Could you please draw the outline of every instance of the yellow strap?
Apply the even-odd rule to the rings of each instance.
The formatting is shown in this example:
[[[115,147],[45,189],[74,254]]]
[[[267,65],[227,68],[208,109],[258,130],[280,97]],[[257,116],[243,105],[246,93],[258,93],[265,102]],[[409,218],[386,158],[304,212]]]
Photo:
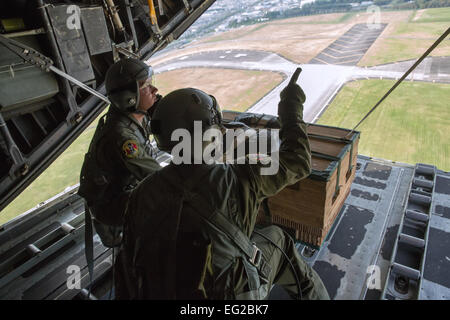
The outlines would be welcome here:
[[[157,25],[157,20],[156,13],[154,5],[153,0],[148,0],[149,8],[149,13],[151,20],[152,25]]]

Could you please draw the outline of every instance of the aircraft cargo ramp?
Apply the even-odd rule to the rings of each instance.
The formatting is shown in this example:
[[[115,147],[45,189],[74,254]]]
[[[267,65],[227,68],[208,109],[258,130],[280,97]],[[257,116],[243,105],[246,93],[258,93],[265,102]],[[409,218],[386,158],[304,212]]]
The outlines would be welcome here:
[[[303,244],[298,244],[299,251],[310,265],[320,274],[332,299],[450,299],[450,173],[441,171],[433,167],[419,164],[415,166],[358,156],[356,177],[342,209],[320,250],[311,250]],[[86,299],[89,280],[84,253],[84,202],[76,193],[77,185],[4,225],[0,231],[0,299]],[[91,299],[103,299],[114,298],[114,293],[110,294],[112,270],[111,265],[111,250],[102,246],[96,235],[94,241],[95,272]],[[275,286],[269,299],[290,299],[281,289]],[[81,286],[77,285],[75,274],[77,270],[81,270]]]

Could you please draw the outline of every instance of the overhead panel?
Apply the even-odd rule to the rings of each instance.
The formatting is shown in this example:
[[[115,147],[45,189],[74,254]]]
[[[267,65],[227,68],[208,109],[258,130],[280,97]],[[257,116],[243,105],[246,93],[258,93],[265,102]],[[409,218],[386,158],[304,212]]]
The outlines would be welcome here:
[[[62,5],[58,6],[50,7],[47,8],[50,19],[53,26],[55,35],[60,51],[66,71],[70,75],[82,82],[86,82],[95,79],[84,35],[81,29],[81,17],[77,15],[76,9],[72,10],[71,9],[77,6],[73,6]]]
[[[112,51],[111,42],[108,31],[104,14],[102,7],[91,7],[87,8],[81,8],[81,19],[83,28],[90,54],[95,55],[103,53]]]

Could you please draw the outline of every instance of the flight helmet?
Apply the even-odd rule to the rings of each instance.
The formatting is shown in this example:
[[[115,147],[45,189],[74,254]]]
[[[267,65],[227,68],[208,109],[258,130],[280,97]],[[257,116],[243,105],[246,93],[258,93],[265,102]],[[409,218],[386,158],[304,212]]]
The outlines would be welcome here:
[[[113,106],[124,112],[131,113],[136,111],[140,101],[139,89],[140,83],[150,81],[153,76],[153,71],[152,67],[141,61],[133,58],[127,58],[119,61],[112,65],[108,70],[106,74],[105,84],[107,95]]]
[[[171,141],[172,132],[177,129],[187,129],[192,135],[194,128],[194,121],[202,121],[203,132],[214,125],[220,126],[222,122],[222,114],[219,106],[214,96],[208,94],[198,89],[192,88],[184,88],[173,91],[162,98],[158,104],[152,118],[152,132],[159,148],[164,151],[170,152],[177,141]]]

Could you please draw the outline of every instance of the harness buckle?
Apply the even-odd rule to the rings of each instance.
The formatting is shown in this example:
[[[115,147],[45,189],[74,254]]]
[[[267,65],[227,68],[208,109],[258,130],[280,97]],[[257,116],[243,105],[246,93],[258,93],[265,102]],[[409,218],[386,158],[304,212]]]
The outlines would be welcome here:
[[[254,266],[258,268],[260,265],[262,256],[261,251],[255,244],[253,244],[253,248],[254,250],[252,254],[252,256],[249,260]]]

